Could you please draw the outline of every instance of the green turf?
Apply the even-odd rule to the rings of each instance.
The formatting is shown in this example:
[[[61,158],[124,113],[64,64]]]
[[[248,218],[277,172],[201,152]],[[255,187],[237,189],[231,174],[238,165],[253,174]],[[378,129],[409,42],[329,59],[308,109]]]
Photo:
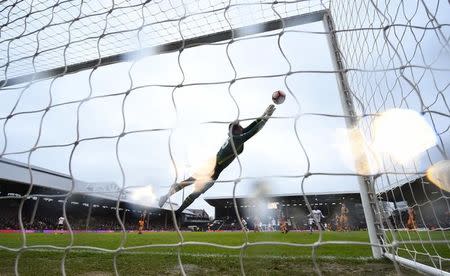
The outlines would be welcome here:
[[[178,275],[177,248],[150,248],[144,246],[162,244],[177,244],[180,240],[178,234],[173,232],[139,234],[127,233],[123,246],[124,250],[118,254],[83,248],[74,248],[66,253],[64,265],[68,275],[113,275],[114,269],[113,260],[116,255],[117,271],[122,275]],[[286,235],[276,232],[265,232],[263,233],[248,233],[248,242],[262,242],[273,241],[309,245],[304,247],[297,247],[285,245],[252,245],[242,251],[244,268],[247,275],[311,275],[314,271],[311,255],[312,247],[319,237],[318,233],[301,233],[291,232]],[[397,274],[394,267],[390,261],[371,259],[371,248],[366,245],[357,245],[342,244],[338,245],[322,245],[317,248],[318,267],[324,275],[346,275],[360,274],[364,275]],[[190,275],[240,275],[239,249],[228,249],[202,245],[184,245],[180,250],[185,271]],[[61,275],[61,266],[64,253],[62,249],[40,249],[35,251],[28,250],[20,254],[0,249],[0,275],[14,275],[14,261],[19,260],[19,273],[25,275]],[[79,233],[73,235],[73,242],[69,234],[26,234],[27,246],[42,245],[50,245],[59,247],[78,246],[87,246],[110,250],[114,250],[121,246],[123,233]],[[198,241],[233,246],[240,246],[247,240],[242,232],[195,233],[183,232],[184,242]],[[322,241],[345,241],[368,242],[367,232],[324,232]],[[19,248],[23,242],[20,234],[0,234],[0,246]],[[438,252],[442,257],[450,258],[450,251],[448,245],[437,245],[415,246],[416,251]],[[414,233],[414,239],[424,238],[422,233],[418,234]],[[430,233],[438,239],[443,239],[436,233]],[[411,233],[400,233],[401,237],[408,234],[411,238]],[[130,248],[143,246],[146,248]],[[409,275],[414,272],[408,271]]]

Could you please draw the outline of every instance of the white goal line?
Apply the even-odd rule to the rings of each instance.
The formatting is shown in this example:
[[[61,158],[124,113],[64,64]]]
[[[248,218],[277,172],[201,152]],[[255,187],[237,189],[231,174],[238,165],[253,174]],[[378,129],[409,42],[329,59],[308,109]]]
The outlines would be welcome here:
[[[81,253],[104,254],[113,254],[117,253],[123,255],[144,255],[177,256],[179,252],[175,251],[156,251],[158,252],[153,251],[149,252],[143,251],[119,251],[121,252],[89,249],[82,249],[72,248],[69,253]],[[308,255],[288,256],[272,255],[256,254],[254,255],[244,255],[245,258],[260,259],[277,259],[284,260],[288,259],[297,260],[310,260],[312,256]],[[215,258],[219,257],[232,258],[240,258],[240,254],[232,254],[210,253],[192,253],[180,252],[181,256],[195,257],[206,258]],[[320,260],[358,260],[362,261],[373,260],[375,259],[372,257],[366,257],[362,256],[356,257],[351,257],[345,256],[339,257],[328,255],[319,255],[315,257]],[[27,248],[26,251],[29,252],[56,253],[63,253],[65,249],[59,248]]]

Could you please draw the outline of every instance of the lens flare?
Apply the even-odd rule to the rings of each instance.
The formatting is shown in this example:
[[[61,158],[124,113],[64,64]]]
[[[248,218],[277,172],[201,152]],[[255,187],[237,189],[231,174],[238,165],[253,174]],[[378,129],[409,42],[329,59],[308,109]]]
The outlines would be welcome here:
[[[439,188],[448,192],[450,192],[450,160],[443,160],[429,167],[426,174],[429,181],[435,185]]]
[[[245,206],[248,206],[248,208],[244,208],[243,215],[259,221],[266,222],[269,216],[269,207],[268,209],[269,204],[268,197],[271,192],[271,188],[270,183],[263,181],[255,181],[252,185],[252,189],[251,193],[249,197],[245,202]]]
[[[355,127],[350,129],[337,129],[336,136],[336,146],[340,153],[342,160],[348,168],[356,169],[357,174],[368,175],[377,173],[379,169],[377,160],[380,158],[372,149],[369,140],[359,128]]]
[[[434,131],[420,114],[416,111],[404,109],[392,109],[382,113],[376,117],[373,123],[373,133],[374,139],[373,148],[380,153],[390,155],[397,163],[404,164],[411,161],[422,153],[436,144],[436,137]]]
[[[351,143],[351,147],[355,160],[356,171],[360,174],[372,174],[377,172],[378,168],[376,160],[377,156],[376,155],[371,148],[366,138],[359,128],[354,128],[349,130],[349,138]]]
[[[208,159],[203,165],[193,169],[194,173],[192,175],[196,180],[194,183],[194,190],[197,191],[202,189],[206,183],[212,181],[212,175],[213,175],[216,162],[216,157],[211,157],[213,158]]]
[[[151,204],[155,202],[156,202],[156,196],[153,190],[153,186],[146,186],[144,187],[140,187],[134,188],[129,192],[131,200],[136,203],[147,204]]]
[[[159,54],[157,53],[159,52],[152,48],[145,48],[147,49],[142,49],[124,54],[123,56],[122,54],[122,61],[126,62],[130,61],[139,60],[149,56]]]
[[[236,37],[240,37],[257,34],[263,33],[265,31],[265,27],[261,24],[256,24],[258,25],[248,26],[244,27],[246,28],[239,28],[235,29],[235,35]],[[245,14],[251,14],[251,11],[253,7],[250,5],[247,6],[245,5],[239,8],[241,15],[247,10],[247,12],[250,12]]]

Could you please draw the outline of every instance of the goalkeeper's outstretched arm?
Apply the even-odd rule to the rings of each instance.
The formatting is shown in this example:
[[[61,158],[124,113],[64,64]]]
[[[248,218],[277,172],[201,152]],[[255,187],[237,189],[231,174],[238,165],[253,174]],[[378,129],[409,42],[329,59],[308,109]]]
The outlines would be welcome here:
[[[245,142],[252,137],[262,129],[275,110],[275,106],[272,104],[267,107],[262,116],[251,123],[250,125],[243,129],[242,134],[238,135],[239,136],[234,138],[241,139],[242,139],[242,142]]]

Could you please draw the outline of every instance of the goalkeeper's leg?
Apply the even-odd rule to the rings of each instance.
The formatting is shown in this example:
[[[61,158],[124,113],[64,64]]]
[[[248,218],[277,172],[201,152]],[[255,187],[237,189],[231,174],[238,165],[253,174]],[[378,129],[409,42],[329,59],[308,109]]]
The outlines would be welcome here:
[[[185,209],[192,204],[194,200],[198,198],[199,196],[205,192],[214,185],[215,181],[216,180],[212,180],[208,182],[204,184],[204,186],[197,190],[193,192],[184,200],[182,204],[176,212],[179,214]]]
[[[165,195],[160,197],[159,202],[159,207],[161,208],[170,196],[184,188],[194,183],[195,179],[196,178],[191,177],[179,183],[174,183],[169,190],[169,192]]]

